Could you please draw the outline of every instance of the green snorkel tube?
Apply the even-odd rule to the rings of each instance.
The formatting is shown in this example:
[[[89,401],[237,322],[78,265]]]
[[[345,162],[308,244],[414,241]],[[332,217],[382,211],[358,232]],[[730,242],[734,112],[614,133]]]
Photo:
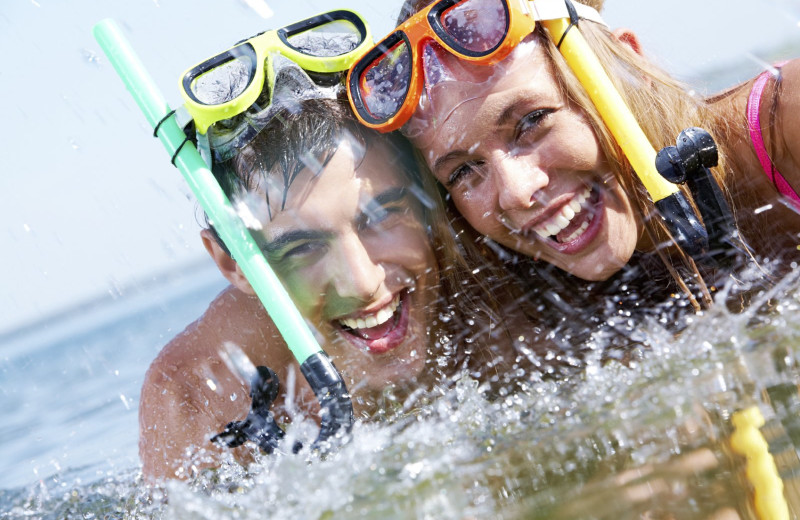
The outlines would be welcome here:
[[[113,20],[107,19],[95,24],[93,31],[95,38],[171,157],[174,165],[179,169],[225,244],[240,267],[294,355],[320,403],[321,425],[319,435],[311,448],[328,449],[335,434],[341,429],[350,432],[354,419],[351,398],[340,375],[320,346],[229,201],[222,189],[193,144],[189,142],[171,114],[170,108],[136,54]],[[239,423],[231,423],[219,437],[230,446],[236,446],[248,439],[256,441],[269,454],[283,435],[269,412],[269,406],[277,394],[277,378],[271,370],[260,367],[251,387],[253,410],[246,420]],[[293,451],[297,451],[300,445],[295,445]]]

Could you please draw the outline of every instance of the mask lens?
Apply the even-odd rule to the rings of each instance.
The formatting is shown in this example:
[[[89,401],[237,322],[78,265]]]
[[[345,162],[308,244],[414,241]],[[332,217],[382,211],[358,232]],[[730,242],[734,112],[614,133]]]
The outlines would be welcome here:
[[[411,55],[405,42],[401,41],[379,57],[362,73],[359,82],[359,89],[366,108],[373,117],[380,120],[388,119],[398,112],[408,92],[411,79]]]
[[[246,55],[240,55],[222,63],[195,78],[191,83],[190,87],[195,97],[201,102],[208,105],[219,105],[232,100],[242,94],[252,80],[251,71],[255,69],[250,56]]]
[[[322,57],[333,57],[349,53],[358,47],[362,42],[362,37],[357,27],[348,20],[333,20],[327,23],[316,26],[310,29],[287,37],[288,43],[297,50],[311,56]]]
[[[447,34],[465,49],[475,53],[486,53],[497,47],[503,40],[507,32],[508,17],[505,3],[501,0],[466,0],[445,11],[441,18],[442,25]]]

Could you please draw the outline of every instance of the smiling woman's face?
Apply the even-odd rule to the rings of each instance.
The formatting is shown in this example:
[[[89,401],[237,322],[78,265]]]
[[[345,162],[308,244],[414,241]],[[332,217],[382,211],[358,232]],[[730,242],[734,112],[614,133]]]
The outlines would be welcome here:
[[[438,294],[438,272],[429,237],[421,220],[421,208],[409,189],[410,182],[399,168],[390,148],[377,139],[363,156],[345,139],[319,174],[304,168],[286,191],[286,204],[280,204],[284,194],[282,188],[268,189],[271,218],[261,218],[263,228],[259,234],[260,245],[300,311],[325,338],[325,349],[344,376],[351,391],[365,387],[373,391],[412,379],[420,373],[425,364],[428,344],[428,330]]]
[[[449,69],[451,86],[428,89],[428,102],[411,120],[409,128],[425,128],[411,139],[421,151],[437,179],[447,188],[456,207],[477,231],[518,252],[546,261],[585,280],[605,280],[628,262],[638,242],[642,227],[628,197],[609,169],[594,132],[585,115],[564,97],[556,82],[542,47],[529,42],[523,52],[520,47],[503,63],[504,71],[487,80],[486,67],[454,62],[455,58],[438,48],[436,61]]]

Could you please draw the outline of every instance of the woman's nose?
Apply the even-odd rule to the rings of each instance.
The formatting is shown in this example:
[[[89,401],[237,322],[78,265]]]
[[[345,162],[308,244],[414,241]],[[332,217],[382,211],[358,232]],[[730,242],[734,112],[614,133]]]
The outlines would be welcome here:
[[[374,260],[367,247],[357,233],[353,232],[339,241],[338,252],[333,261],[338,265],[332,267],[333,277],[331,282],[334,290],[340,298],[353,299],[369,302],[385,280],[385,272],[383,267]]]
[[[548,179],[546,173],[534,165],[523,159],[506,155],[496,160],[493,170],[494,183],[498,193],[498,203],[501,209],[505,211],[528,209],[534,204],[537,192],[547,185]]]

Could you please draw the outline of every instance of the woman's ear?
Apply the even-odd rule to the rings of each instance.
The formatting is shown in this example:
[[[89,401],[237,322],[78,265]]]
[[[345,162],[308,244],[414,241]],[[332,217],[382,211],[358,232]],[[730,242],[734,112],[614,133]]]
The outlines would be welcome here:
[[[642,52],[641,45],[637,35],[632,30],[623,28],[620,28],[613,31],[612,34],[618,41],[627,46],[635,53],[641,56]]]
[[[235,260],[224,250],[216,240],[210,230],[204,228],[200,234],[204,247],[214,261],[222,275],[235,287],[245,293],[251,295],[255,295],[254,291]]]

